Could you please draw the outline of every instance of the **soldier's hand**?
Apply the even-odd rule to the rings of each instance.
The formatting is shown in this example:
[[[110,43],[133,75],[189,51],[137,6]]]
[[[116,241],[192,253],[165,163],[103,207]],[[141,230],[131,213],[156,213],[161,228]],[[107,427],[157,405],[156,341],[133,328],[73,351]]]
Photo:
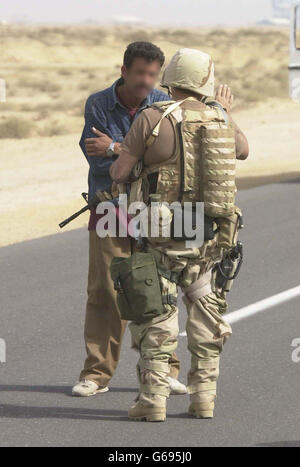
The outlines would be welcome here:
[[[86,138],[85,141],[85,147],[87,155],[90,156],[107,157],[107,153],[106,152],[112,140],[110,137],[93,127],[92,129],[96,136],[98,137],[92,138]]]
[[[117,192],[118,192],[118,184],[114,181],[112,182],[111,193],[113,194]]]
[[[221,84],[218,88],[216,93],[216,97],[215,97],[218,102],[220,102],[224,109],[229,113],[231,112],[233,103],[234,97],[231,92],[231,88],[226,84],[225,85]]]

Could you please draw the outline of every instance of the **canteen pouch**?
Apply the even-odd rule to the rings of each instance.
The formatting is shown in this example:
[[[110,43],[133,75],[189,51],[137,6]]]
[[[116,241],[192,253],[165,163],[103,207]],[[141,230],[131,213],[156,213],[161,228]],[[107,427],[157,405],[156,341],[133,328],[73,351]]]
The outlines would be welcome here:
[[[114,287],[117,292],[117,301],[121,317],[121,319],[142,323],[146,322],[164,313],[165,311],[163,305],[159,277],[156,264],[155,259],[151,253],[140,252],[136,251],[131,256],[126,258],[122,257],[114,257],[111,264],[111,277],[114,283]]]

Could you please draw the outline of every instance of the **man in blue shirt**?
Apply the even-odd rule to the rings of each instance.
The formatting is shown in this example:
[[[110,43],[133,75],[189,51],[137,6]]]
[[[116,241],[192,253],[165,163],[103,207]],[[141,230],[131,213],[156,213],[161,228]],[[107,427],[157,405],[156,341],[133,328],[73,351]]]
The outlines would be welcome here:
[[[132,123],[142,111],[156,102],[170,100],[168,95],[154,88],[165,60],[164,54],[159,48],[148,42],[134,42],[127,47],[121,72],[121,78],[114,82],[112,86],[88,97],[85,108],[85,124],[80,142],[80,146],[90,166],[88,179],[89,187],[89,198],[93,197],[97,189],[109,188],[112,182],[109,173],[110,166],[120,151],[120,145],[129,130]],[[86,345],[87,357],[78,382],[73,388],[73,396],[88,396],[108,391],[108,384],[116,369],[119,358],[122,339],[127,323],[120,319],[116,301],[116,294],[110,276],[110,263],[114,256],[129,256],[131,252],[131,238],[99,238],[96,232],[96,224],[99,217],[95,211],[91,211],[89,223],[89,260],[88,293],[84,336]],[[186,388],[178,381],[179,363],[175,353],[170,361],[171,369],[169,377],[171,392],[178,394],[186,393]]]

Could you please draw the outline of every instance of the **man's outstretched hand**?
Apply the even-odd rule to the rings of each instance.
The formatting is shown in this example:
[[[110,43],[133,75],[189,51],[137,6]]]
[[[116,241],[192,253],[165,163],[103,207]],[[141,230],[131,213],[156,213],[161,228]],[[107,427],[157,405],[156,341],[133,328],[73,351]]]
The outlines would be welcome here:
[[[92,129],[96,136],[98,137],[92,138],[86,138],[85,140],[85,144],[86,152],[88,156],[93,156],[108,157],[106,152],[112,140],[110,137],[93,127]]]
[[[222,105],[225,110],[229,113],[231,112],[233,103],[234,97],[231,93],[231,88],[227,85],[220,84],[217,90],[215,99]]]

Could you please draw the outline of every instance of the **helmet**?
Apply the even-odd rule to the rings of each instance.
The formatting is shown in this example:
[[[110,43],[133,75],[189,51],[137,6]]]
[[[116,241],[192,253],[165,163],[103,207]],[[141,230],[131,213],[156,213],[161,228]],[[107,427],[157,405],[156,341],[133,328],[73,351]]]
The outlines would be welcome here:
[[[214,65],[211,56],[196,49],[182,48],[175,54],[166,68],[163,75],[161,85],[163,87],[176,87],[209,97],[214,96]]]

